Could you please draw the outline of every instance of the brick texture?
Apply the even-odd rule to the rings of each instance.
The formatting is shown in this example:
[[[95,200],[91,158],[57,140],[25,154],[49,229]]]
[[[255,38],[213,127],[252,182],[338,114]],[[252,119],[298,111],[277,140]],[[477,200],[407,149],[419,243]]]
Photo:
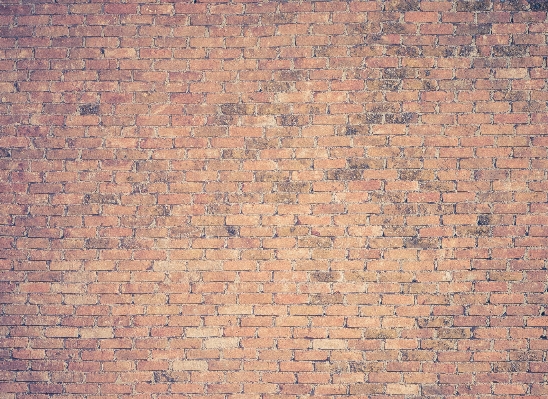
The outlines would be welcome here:
[[[0,0],[0,399],[90,398],[300,399],[314,396],[330,398],[548,398],[548,223],[547,2],[543,0],[452,0],[292,1]]]

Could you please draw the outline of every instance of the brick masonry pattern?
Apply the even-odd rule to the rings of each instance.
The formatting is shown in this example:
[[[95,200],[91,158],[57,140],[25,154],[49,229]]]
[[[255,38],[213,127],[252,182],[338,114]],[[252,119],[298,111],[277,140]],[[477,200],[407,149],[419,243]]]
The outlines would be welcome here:
[[[1,399],[90,398],[298,399],[311,397],[418,398],[547,397],[548,209],[547,4],[546,0],[398,1],[81,1],[1,0],[0,9],[0,392]]]

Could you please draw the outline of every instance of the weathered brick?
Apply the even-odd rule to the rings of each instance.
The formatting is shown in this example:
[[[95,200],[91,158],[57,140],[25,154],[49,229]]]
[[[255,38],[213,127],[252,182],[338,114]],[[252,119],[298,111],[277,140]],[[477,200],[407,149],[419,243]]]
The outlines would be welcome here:
[[[222,2],[153,3],[7,4],[0,7],[0,90],[0,326],[4,396],[14,399],[25,396],[186,396],[207,397],[386,396],[432,397],[545,395],[547,368],[542,364],[546,343],[546,213],[547,121],[545,60],[546,2],[538,0],[459,0],[451,1],[383,0],[340,2]]]

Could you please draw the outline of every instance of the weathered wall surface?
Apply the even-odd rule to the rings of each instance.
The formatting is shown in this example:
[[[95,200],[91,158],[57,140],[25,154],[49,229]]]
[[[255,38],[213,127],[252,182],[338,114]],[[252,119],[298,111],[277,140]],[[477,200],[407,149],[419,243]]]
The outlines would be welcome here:
[[[1,0],[0,13],[0,398],[5,399],[61,397],[79,398],[199,398],[294,399],[312,396],[370,398],[418,398],[547,397],[548,210],[547,9],[546,1],[361,1],[339,2],[37,1]]]

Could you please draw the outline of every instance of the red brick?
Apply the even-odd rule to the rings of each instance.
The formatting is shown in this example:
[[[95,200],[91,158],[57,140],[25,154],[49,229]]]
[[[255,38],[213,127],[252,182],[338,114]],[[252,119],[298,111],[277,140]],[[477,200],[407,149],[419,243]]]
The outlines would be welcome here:
[[[2,93],[0,144],[0,287],[3,363],[2,385],[10,399],[48,395],[166,397],[292,398],[303,395],[338,396],[446,396],[544,397],[547,370],[542,364],[547,322],[541,306],[545,303],[546,215],[546,99],[543,65],[546,14],[512,2],[383,0],[354,2],[220,2],[155,3],[7,4],[0,8]]]

